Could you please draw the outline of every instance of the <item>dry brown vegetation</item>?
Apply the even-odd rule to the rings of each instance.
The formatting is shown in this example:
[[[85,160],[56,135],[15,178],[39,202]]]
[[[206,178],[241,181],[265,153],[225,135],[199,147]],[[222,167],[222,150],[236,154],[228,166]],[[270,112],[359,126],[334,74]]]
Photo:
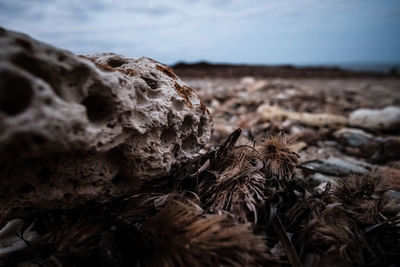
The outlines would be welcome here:
[[[86,265],[121,266],[287,266],[375,266],[397,264],[400,256],[400,220],[389,206],[391,200],[384,197],[384,191],[378,189],[381,179],[366,175],[350,175],[347,180],[336,185],[326,184],[323,191],[317,191],[296,177],[294,170],[298,163],[298,154],[291,149],[283,136],[273,136],[252,145],[237,145],[242,130],[238,129],[223,142],[212,148],[196,162],[189,162],[179,169],[187,172],[176,172],[175,183],[170,179],[160,182],[157,191],[149,188],[152,193],[145,193],[114,200],[105,204],[90,204],[71,210],[35,210],[25,214],[25,222],[34,223],[34,228],[43,235],[27,249],[2,258],[2,262],[10,266],[25,262],[42,266],[82,266]]]

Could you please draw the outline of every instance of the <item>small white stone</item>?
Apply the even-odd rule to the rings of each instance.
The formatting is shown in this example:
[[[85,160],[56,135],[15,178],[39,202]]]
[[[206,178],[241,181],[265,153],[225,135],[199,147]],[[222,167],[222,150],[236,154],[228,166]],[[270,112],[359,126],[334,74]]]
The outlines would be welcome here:
[[[35,232],[30,230],[30,227],[22,233],[21,230],[25,222],[21,219],[13,219],[6,224],[0,231],[0,256],[8,254],[25,248],[28,246],[27,242],[32,242],[40,236]]]
[[[393,106],[388,106],[383,109],[379,110],[365,109],[360,109],[353,111],[350,115],[349,120],[349,124],[354,127],[358,127],[366,129],[375,130],[385,130],[389,131],[394,130],[400,130],[400,108]]]

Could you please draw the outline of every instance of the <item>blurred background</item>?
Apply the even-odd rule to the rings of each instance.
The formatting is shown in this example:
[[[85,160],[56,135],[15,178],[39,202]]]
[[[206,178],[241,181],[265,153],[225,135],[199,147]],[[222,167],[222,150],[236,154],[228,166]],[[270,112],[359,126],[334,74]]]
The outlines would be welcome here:
[[[120,0],[0,0],[0,25],[9,29],[26,33],[37,39],[79,54],[89,54],[99,52],[113,52],[132,57],[146,56],[171,65],[181,61],[190,62],[262,64],[274,65],[278,64],[339,66],[343,68],[384,71],[400,65],[400,0],[286,0],[282,1],[262,0],[243,1],[239,0],[178,0],[170,1],[152,0],[142,1]]]

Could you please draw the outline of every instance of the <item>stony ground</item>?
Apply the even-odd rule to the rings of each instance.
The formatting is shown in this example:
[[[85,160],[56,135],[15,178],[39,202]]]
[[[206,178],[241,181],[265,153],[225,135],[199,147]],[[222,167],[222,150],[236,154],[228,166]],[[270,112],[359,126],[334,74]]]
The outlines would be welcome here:
[[[240,79],[182,79],[191,87],[197,91],[213,115],[215,128],[214,137],[222,134],[225,127],[228,133],[233,129],[239,127],[249,128],[250,130],[260,122],[250,124],[249,117],[252,122],[258,117],[257,108],[264,104],[276,105],[284,109],[299,112],[338,114],[347,116],[351,111],[361,108],[379,109],[389,105],[400,106],[400,80],[396,79],[282,79],[256,79],[252,77],[244,77]],[[279,127],[286,132],[291,133],[290,121],[284,121]]]
[[[338,115],[348,117],[351,112],[360,108],[381,109],[387,106],[400,106],[400,79],[281,79],[277,78],[265,79],[258,79],[251,77],[244,77],[240,79],[188,79],[182,78],[191,87],[196,90],[212,114],[214,123],[214,129],[212,137],[213,142],[220,140],[237,128],[242,128],[255,138],[265,138],[267,134],[274,134],[278,132],[283,132],[287,135],[302,139],[302,133],[324,133],[325,137],[342,127],[327,124],[322,127],[307,126],[301,122],[283,118],[274,118],[268,121],[261,117],[259,107],[265,104],[278,107],[286,111],[302,112],[314,114],[319,113]],[[335,140],[327,144],[308,144],[299,152],[305,158],[310,158],[307,154],[316,145],[321,150],[332,150]],[[376,136],[384,136],[400,134],[398,130],[390,133],[377,131],[371,133]],[[334,155],[339,151],[327,151],[325,156]]]
[[[382,175],[388,176],[398,184],[400,179],[399,147],[400,141],[400,129],[396,128],[389,131],[356,127],[346,124],[337,125],[335,119],[322,124],[299,120],[294,120],[281,112],[290,112],[310,114],[339,115],[347,119],[352,112],[360,108],[380,109],[390,106],[400,107],[400,79],[373,78],[335,79],[289,79],[274,78],[264,79],[247,76],[239,79],[207,78],[182,78],[189,86],[195,89],[204,101],[213,116],[214,126],[211,144],[219,142],[237,128],[243,128],[242,142],[249,144],[259,141],[271,135],[282,133],[289,139],[294,140],[294,149],[300,153],[300,163],[305,165],[316,160],[334,159],[344,173],[357,172],[358,167],[364,168],[368,171],[373,170]],[[334,181],[327,176],[335,174],[330,165],[324,164],[318,172],[312,172],[311,178],[316,178],[319,182],[327,180]],[[264,111],[263,106],[279,107],[279,111],[268,109]],[[309,176],[310,173],[304,170],[298,174]],[[344,160],[337,163],[337,159]],[[355,164],[350,166],[345,164]],[[274,112],[278,113],[275,117]]]

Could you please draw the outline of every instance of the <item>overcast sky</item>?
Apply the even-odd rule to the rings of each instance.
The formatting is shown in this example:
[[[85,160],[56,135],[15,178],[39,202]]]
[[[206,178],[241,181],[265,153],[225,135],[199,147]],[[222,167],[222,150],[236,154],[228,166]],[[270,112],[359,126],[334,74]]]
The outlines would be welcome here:
[[[216,62],[277,64],[282,63],[374,62],[400,62],[400,0],[227,0],[56,0],[0,0],[0,25],[9,29],[25,32],[33,37],[56,46],[70,50],[75,53],[84,54],[99,52],[113,52],[133,57],[146,56],[168,64],[183,60],[191,62],[202,60]]]

